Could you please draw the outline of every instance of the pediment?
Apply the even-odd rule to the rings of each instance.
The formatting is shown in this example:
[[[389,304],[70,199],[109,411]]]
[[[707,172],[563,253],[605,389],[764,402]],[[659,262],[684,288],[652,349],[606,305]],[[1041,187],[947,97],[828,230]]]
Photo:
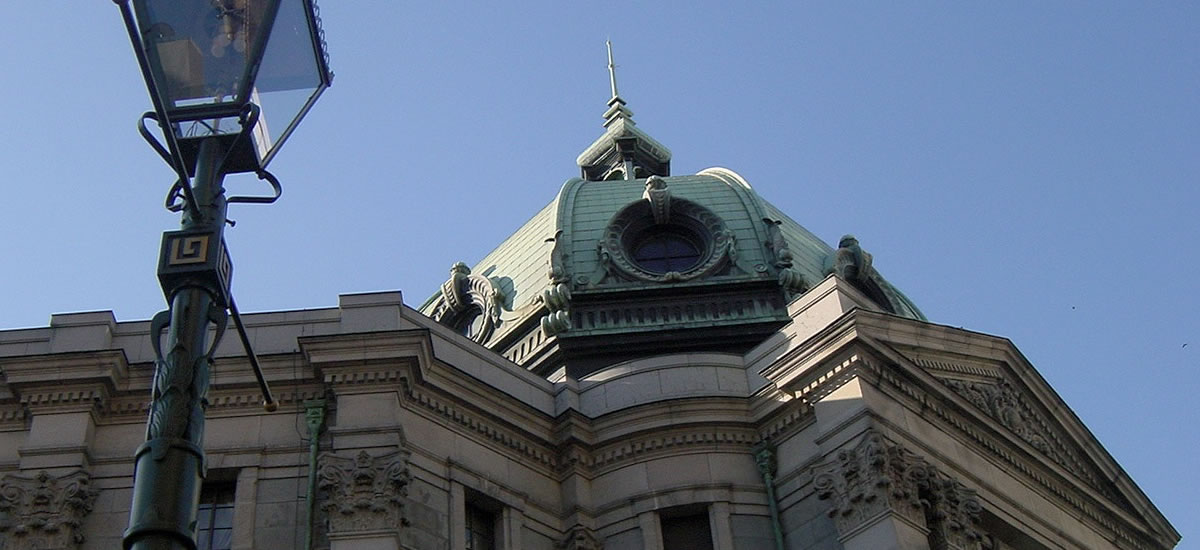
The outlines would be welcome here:
[[[972,422],[971,431],[992,434],[980,443],[992,452],[1028,465],[1034,477],[1055,473],[1091,493],[1093,498],[1108,502],[1108,508],[1137,523],[1162,542],[1179,536],[1162,515],[1011,341],[1000,337],[860,310],[853,314],[855,327],[860,336],[903,370],[911,372],[929,390],[943,390],[941,401],[963,421]]]

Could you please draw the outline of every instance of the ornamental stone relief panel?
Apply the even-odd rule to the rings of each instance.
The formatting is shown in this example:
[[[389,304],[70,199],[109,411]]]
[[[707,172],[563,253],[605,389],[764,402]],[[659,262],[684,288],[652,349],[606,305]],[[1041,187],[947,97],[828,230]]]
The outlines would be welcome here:
[[[993,382],[970,381],[942,378],[941,381],[957,394],[970,402],[987,415],[1001,424],[1027,443],[1065,469],[1085,479],[1095,488],[1108,492],[1098,484],[1094,475],[1081,465],[1079,458],[1062,442],[1062,438],[1055,435],[1048,422],[1036,413],[1023,395],[1006,380],[997,380]]]
[[[351,533],[398,529],[408,523],[403,505],[411,479],[408,463],[409,451],[399,450],[388,454],[373,457],[363,450],[352,458],[329,453],[324,454],[319,458],[318,477],[318,486],[323,502],[320,507],[325,514],[329,536],[334,536]]]
[[[32,477],[9,475],[0,480],[0,550],[31,549],[57,550],[78,548],[84,540],[81,524],[83,519],[91,510],[98,491],[90,488],[90,477],[86,472],[78,471],[58,477],[51,476],[44,470]]]

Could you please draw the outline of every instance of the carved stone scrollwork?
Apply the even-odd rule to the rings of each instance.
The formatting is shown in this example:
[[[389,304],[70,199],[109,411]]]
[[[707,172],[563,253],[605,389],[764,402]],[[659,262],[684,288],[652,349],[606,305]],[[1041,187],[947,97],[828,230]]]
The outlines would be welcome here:
[[[872,265],[872,256],[861,247],[856,237],[846,234],[839,241],[839,248],[825,260],[825,273],[834,273],[851,283],[866,294],[887,312],[919,319],[924,319],[923,315],[910,300],[883,278]]]
[[[324,501],[320,508],[325,512],[329,535],[397,529],[408,523],[403,504],[412,477],[408,465],[409,451],[399,450],[385,455],[374,457],[362,450],[354,459],[327,453],[320,457],[318,471],[318,487]]]
[[[542,300],[548,312],[541,320],[541,327],[546,336],[554,335],[568,330],[571,326],[569,313],[568,309],[571,297],[568,285],[564,283],[558,283],[544,290],[542,296]]]
[[[953,391],[969,401],[989,416],[996,420],[1026,442],[1061,466],[1078,475],[1082,472],[1068,457],[1068,453],[1051,444],[1051,440],[1042,434],[1046,432],[1022,398],[1021,394],[1006,381],[996,383],[974,382],[950,379],[943,379],[944,383]]]
[[[13,548],[36,548],[50,550],[78,548],[84,537],[81,527],[82,519],[89,513],[98,492],[90,487],[90,477],[86,472],[80,471],[54,478],[43,470],[31,478],[9,475],[0,482],[0,541],[9,540]]]
[[[563,230],[558,230],[552,238],[547,239],[547,242],[554,242],[550,257],[550,267],[548,274],[551,284],[558,284],[570,282],[570,274],[567,269],[568,261],[568,254],[566,250],[566,246],[563,242]]]
[[[671,195],[665,180],[658,176],[650,176],[646,181],[646,187],[642,197],[647,200],[650,205],[654,220],[656,224],[667,224],[670,220],[670,215]]]
[[[801,294],[808,290],[809,286],[802,273],[793,267],[793,255],[780,227],[783,222],[767,218],[762,218],[768,229],[768,239],[766,243],[767,248],[771,250],[774,257],[774,266],[779,270],[778,282],[789,295]]]
[[[887,510],[897,513],[916,525],[924,525],[924,503],[920,496],[921,485],[928,483],[929,467],[921,458],[897,445],[889,444],[879,433],[871,432],[854,448],[840,450],[835,461],[819,468],[814,478],[814,485],[819,499],[832,501],[830,513],[840,533],[846,534]]]
[[[603,546],[597,538],[592,530],[580,525],[575,525],[568,531],[566,535],[560,542],[556,544],[556,549],[561,550],[602,550]]]
[[[503,293],[493,280],[479,275],[473,275],[468,267],[461,261],[451,267],[450,277],[442,286],[441,295],[431,315],[436,321],[459,330],[476,342],[485,343],[489,340],[499,322],[501,306],[504,298]]]

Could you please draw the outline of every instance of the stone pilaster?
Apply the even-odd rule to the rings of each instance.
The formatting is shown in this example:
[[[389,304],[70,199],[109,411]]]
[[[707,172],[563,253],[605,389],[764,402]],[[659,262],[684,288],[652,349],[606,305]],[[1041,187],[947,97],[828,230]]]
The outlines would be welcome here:
[[[6,549],[31,548],[46,550],[77,550],[84,541],[82,520],[91,511],[97,492],[90,487],[90,477],[86,472],[78,471],[58,477],[52,476],[45,471],[41,471],[32,477],[9,475],[0,480],[0,548]]]

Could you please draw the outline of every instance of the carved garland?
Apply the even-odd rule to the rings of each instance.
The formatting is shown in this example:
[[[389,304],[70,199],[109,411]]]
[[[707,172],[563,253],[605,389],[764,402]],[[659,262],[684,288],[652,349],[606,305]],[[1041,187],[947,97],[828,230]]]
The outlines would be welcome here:
[[[659,211],[658,216],[670,215],[670,224],[688,228],[705,240],[701,251],[702,259],[698,264],[683,272],[654,273],[641,268],[628,255],[628,240],[640,231],[655,223],[655,213],[650,200],[640,200],[630,204],[618,212],[609,223],[598,245],[600,268],[592,277],[583,277],[576,282],[598,285],[610,276],[623,280],[665,283],[692,280],[715,274],[736,259],[736,244],[733,236],[719,216],[699,204],[683,199],[675,198],[670,201],[669,214]]]
[[[9,475],[0,482],[0,540],[9,539],[15,548],[75,548],[85,540],[81,527],[83,517],[90,512],[98,492],[90,487],[90,476],[86,472],[78,471],[54,478],[45,471],[41,471],[32,478]]]

